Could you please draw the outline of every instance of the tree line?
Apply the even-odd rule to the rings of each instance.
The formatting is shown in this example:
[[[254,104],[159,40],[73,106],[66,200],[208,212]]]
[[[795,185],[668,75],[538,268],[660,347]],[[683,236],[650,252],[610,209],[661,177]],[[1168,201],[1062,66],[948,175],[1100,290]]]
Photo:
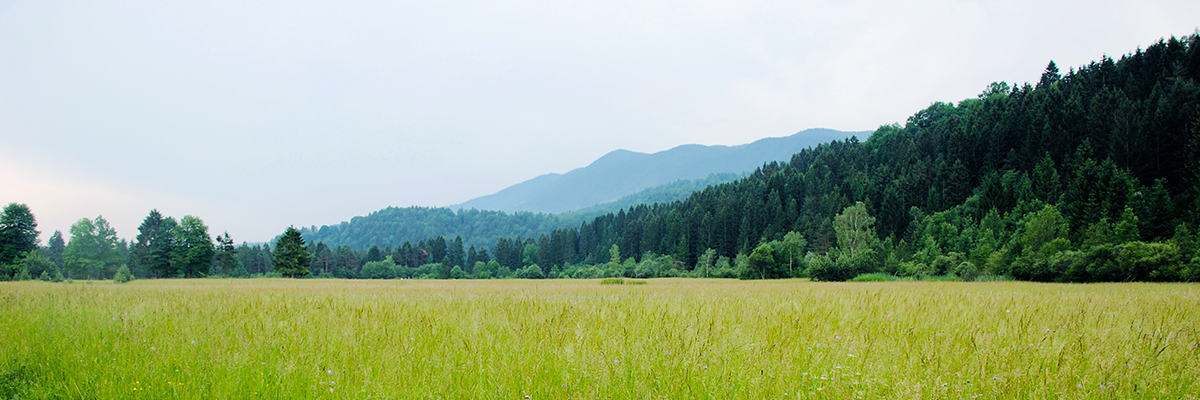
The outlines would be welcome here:
[[[1159,41],[1116,60],[1107,57],[1064,73],[1051,61],[1036,84],[991,83],[978,97],[954,103],[935,103],[899,124],[880,127],[865,142],[852,137],[799,152],[788,162],[770,162],[743,179],[706,188],[681,201],[634,206],[580,223],[537,233],[533,228],[514,234],[492,229],[487,235],[432,236],[414,243],[384,229],[308,231],[309,242],[302,231],[290,227],[274,244],[233,246],[227,234],[218,246],[207,241],[207,228],[194,216],[177,221],[150,213],[132,244],[120,240],[102,218],[79,220],[66,246],[57,231],[42,254],[70,276],[110,277],[126,258],[132,275],[142,277],[248,276],[263,275],[362,278],[547,278],[625,276],[714,276],[753,279],[808,277],[820,280],[845,280],[869,274],[973,280],[999,277],[1041,281],[1200,281],[1200,249],[1195,240],[1200,211],[1200,36]],[[414,208],[387,211],[431,214],[443,221],[468,215],[495,216],[495,227],[511,216],[473,210],[463,213]],[[31,258],[19,234],[5,234],[3,255]],[[28,232],[20,206],[4,215],[5,232]],[[522,216],[542,228],[554,222],[534,214]],[[336,248],[321,239],[340,234]],[[10,278],[22,270],[9,267]]]

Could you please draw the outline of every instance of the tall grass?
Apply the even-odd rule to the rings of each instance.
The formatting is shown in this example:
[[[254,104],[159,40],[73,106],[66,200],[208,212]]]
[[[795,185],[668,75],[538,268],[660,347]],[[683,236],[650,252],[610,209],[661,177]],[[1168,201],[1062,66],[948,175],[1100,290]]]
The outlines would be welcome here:
[[[596,280],[542,281],[361,281],[260,279],[252,280],[142,280],[124,284],[0,283],[0,398],[495,398],[499,399],[634,398],[1195,398],[1200,388],[1200,286],[1183,284],[1058,285],[1011,282],[975,283],[886,282],[833,284],[786,281],[655,280],[648,285],[599,285]]]

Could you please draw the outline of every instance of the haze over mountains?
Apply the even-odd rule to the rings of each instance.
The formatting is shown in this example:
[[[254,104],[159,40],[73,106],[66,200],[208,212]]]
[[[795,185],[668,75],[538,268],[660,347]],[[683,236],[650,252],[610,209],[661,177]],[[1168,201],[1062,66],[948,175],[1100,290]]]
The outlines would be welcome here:
[[[864,141],[871,132],[846,132],[828,129],[809,129],[786,137],[768,138],[737,146],[707,146],[690,144],[651,154],[622,150],[612,151],[589,165],[563,174],[553,173],[542,175],[491,194],[447,207],[453,209],[478,209],[510,212],[523,211],[554,213],[568,212],[616,200],[644,189],[684,179],[702,179],[712,174],[749,172],[769,161],[786,161],[802,149],[855,135]]]

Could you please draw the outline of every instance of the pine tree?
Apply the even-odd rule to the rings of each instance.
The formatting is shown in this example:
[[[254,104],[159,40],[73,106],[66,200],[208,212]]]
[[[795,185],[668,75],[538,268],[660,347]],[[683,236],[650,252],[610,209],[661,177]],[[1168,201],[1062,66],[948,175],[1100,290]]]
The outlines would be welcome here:
[[[171,236],[172,232],[165,229],[166,222],[161,214],[156,210],[151,210],[149,214],[138,228],[139,232],[130,251],[129,265],[134,274],[145,276],[152,274],[159,277],[165,277],[170,268],[169,249],[174,240]]]
[[[452,266],[461,266],[464,261],[464,244],[461,236],[456,236],[456,238],[448,244],[447,255]]]
[[[63,255],[65,251],[66,244],[61,232],[56,230],[51,236],[47,249],[47,256],[55,265],[58,269],[61,269],[63,265]]]
[[[304,240],[299,230],[290,226],[276,242],[272,265],[276,273],[293,278],[308,275],[310,266],[312,261],[311,256],[306,249]]]
[[[237,255],[238,251],[228,233],[224,232],[223,234],[216,237],[217,244],[214,262],[216,269],[215,273],[227,276],[237,276],[242,267]]]

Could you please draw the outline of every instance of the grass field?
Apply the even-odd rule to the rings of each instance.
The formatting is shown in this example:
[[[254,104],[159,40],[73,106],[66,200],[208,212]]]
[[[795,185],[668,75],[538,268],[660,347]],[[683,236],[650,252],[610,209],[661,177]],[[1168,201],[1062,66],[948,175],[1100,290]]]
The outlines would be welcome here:
[[[598,280],[526,281],[460,281],[224,280],[201,279],[89,283],[2,282],[0,290],[0,397],[37,398],[495,398],[499,399],[646,398],[774,399],[779,398],[1196,398],[1200,391],[1200,284],[1120,284],[1064,285],[1011,282],[977,283],[892,282],[831,284],[793,281],[651,280],[646,285],[600,285]]]

